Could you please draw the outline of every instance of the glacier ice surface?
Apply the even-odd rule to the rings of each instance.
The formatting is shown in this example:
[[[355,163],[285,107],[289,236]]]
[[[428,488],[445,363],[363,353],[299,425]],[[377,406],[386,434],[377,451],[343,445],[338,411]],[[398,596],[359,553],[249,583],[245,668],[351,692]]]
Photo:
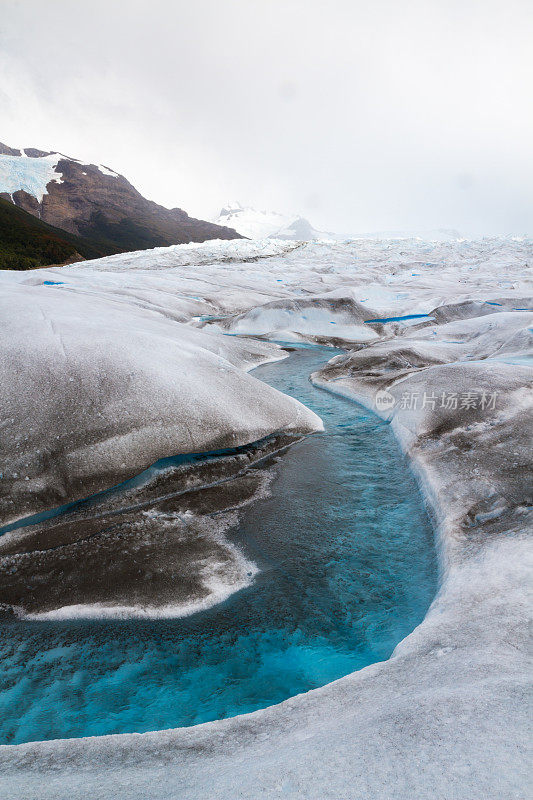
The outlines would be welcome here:
[[[117,256],[57,269],[0,276],[21,321],[16,326],[22,350],[12,380],[42,381],[44,363],[52,385],[40,384],[38,395],[46,405],[60,359],[75,353],[74,384],[95,392],[94,346],[110,357],[111,377],[120,354],[120,385],[139,362],[169,400],[174,390],[170,365],[181,345],[172,346],[177,335],[195,366],[187,391],[194,394],[207,374],[224,398],[224,385],[215,379],[221,366],[252,406],[259,388],[234,372],[272,351],[249,351],[252,340],[226,336],[198,317],[226,316],[225,324],[278,300],[286,309],[297,299],[330,298],[333,309],[342,297],[362,305],[379,318],[431,313],[434,318],[409,327],[397,322],[383,324],[372,341],[347,343],[348,354],[337,357],[313,379],[319,384],[373,406],[376,391],[384,389],[394,397],[391,424],[412,463],[435,519],[442,562],[442,585],[425,619],[398,647],[391,658],[318,689],[253,714],[190,728],[144,734],[55,741],[0,748],[2,794],[7,800],[85,798],[88,794],[129,798],[286,797],[404,800],[411,798],[509,800],[524,796],[528,784],[530,671],[527,659],[526,625],[531,613],[524,587],[531,578],[530,511],[526,481],[532,458],[526,433],[531,427],[531,368],[523,365],[531,355],[531,316],[531,292],[531,241],[514,236],[473,241],[367,240],[340,243],[216,242]],[[468,393],[473,390],[497,395],[495,408],[402,407],[402,394]],[[271,396],[259,412],[247,410],[244,418],[255,433],[278,419],[311,428],[318,423],[294,406]],[[43,431],[48,419],[21,394],[23,412]],[[94,317],[89,339],[76,334],[74,323],[81,311]],[[296,335],[312,342],[323,335],[323,317]],[[81,471],[88,454],[82,450],[69,461]],[[229,432],[236,421],[232,414],[216,422]],[[150,339],[159,343],[152,373],[150,365]],[[22,420],[13,453],[24,451]],[[141,360],[128,359],[130,335]],[[62,294],[57,306],[43,297],[44,292]],[[118,408],[121,399],[111,392],[109,409]],[[43,279],[64,281],[64,286],[42,286]],[[18,419],[14,399],[9,398],[11,419]],[[71,374],[60,370],[62,389]],[[39,323],[27,322],[30,306]],[[29,345],[37,332],[44,345]],[[142,433],[142,448],[151,441]],[[148,387],[140,382],[138,397]]]

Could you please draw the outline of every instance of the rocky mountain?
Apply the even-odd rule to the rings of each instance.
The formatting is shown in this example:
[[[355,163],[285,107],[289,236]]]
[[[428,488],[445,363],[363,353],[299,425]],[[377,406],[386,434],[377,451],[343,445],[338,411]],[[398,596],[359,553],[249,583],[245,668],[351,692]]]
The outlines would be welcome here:
[[[57,152],[47,152],[31,148],[16,150],[0,143],[0,198],[7,200],[50,225],[89,240],[105,254],[190,242],[200,242],[209,239],[227,239],[242,238],[240,234],[228,227],[189,217],[185,211],[179,208],[168,209],[143,197],[125,177],[102,165],[87,164]]]
[[[227,225],[233,228],[244,237],[252,239],[274,238],[287,240],[310,241],[320,239],[334,239],[339,238],[334,234],[316,230],[307,219],[296,215],[284,215],[277,212],[265,211],[259,211],[253,208],[243,206],[237,202],[230,202],[222,209],[215,223],[221,225]]]

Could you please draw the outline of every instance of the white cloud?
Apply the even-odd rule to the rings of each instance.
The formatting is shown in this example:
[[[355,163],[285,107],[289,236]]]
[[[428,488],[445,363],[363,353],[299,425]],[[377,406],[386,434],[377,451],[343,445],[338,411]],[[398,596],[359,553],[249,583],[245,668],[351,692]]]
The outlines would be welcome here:
[[[353,232],[376,229],[454,227],[469,232],[525,232],[533,185],[529,143],[533,136],[529,88],[533,83],[531,65],[532,15],[529,0],[415,0],[411,2],[340,0],[224,0],[128,2],[95,0],[90,6],[65,1],[3,0],[0,114],[3,121],[1,139],[12,145],[55,149],[109,166],[125,174],[144,194],[166,205],[180,205],[196,215],[214,216],[229,196],[258,207],[307,214],[317,227]]]

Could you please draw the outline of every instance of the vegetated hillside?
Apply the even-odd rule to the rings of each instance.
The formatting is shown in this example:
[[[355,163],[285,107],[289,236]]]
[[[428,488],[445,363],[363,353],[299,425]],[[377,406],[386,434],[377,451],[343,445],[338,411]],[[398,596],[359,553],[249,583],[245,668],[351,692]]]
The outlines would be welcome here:
[[[105,249],[87,240],[61,230],[45,223],[6,200],[0,198],[0,269],[24,270],[78,260],[82,258],[98,258],[105,254]]]
[[[142,196],[126,178],[103,165],[88,164],[56,152],[46,152],[31,148],[16,150],[0,143],[0,196],[49,224],[97,243],[106,255],[122,252],[214,239],[237,239],[243,237],[231,228],[191,217],[181,208],[168,209]]]

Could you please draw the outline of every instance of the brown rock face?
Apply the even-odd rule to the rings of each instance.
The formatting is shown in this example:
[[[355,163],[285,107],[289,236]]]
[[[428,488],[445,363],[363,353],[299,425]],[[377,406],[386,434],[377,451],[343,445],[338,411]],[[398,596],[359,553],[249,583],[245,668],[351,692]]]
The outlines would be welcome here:
[[[29,157],[36,158],[47,156],[53,153],[50,151],[44,151],[34,148],[24,148],[24,154]]]
[[[50,182],[41,202],[21,189],[13,193],[12,201],[18,206],[49,224],[98,243],[107,253],[112,253],[192,242],[199,242],[215,238],[226,239],[243,238],[233,229],[189,217],[187,213],[179,208],[167,209],[143,197],[123,176],[103,173],[96,165],[86,165],[67,157],[61,157],[56,168],[62,183]],[[23,153],[32,158],[40,158],[49,153],[28,147]],[[21,151],[0,144],[0,155],[21,155]]]
[[[24,190],[19,190],[14,192],[12,197],[12,202],[25,211],[39,217],[40,215],[40,204],[34,196],[29,194]],[[5,199],[11,199],[8,195]]]
[[[0,155],[5,155],[18,156],[22,155],[20,149],[15,149],[8,146],[0,142]]]

